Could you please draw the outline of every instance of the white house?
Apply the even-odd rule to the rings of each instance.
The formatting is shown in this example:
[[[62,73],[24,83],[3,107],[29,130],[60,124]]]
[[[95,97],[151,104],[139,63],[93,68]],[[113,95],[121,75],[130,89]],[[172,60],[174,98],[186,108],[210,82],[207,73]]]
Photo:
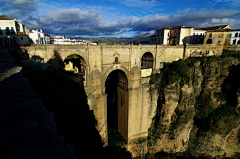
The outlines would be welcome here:
[[[193,29],[195,28],[191,27],[182,26],[179,26],[171,28],[170,32],[169,43],[172,45],[181,45],[186,44],[191,42],[191,37],[193,34]]]
[[[204,38],[206,35],[207,30],[198,29],[194,29],[193,32],[193,36],[192,34],[190,44],[203,44]]]
[[[18,41],[20,45],[30,45],[31,43],[29,37],[26,33],[22,32],[18,32]]]
[[[31,29],[30,32],[29,36],[35,45],[36,44],[50,44],[50,36],[47,34],[43,33],[41,29],[38,31],[38,29],[34,30],[35,29]]]
[[[156,37],[156,41],[158,44],[167,45],[169,44],[170,30],[173,28],[171,27],[163,27],[165,28],[158,29],[157,32]]]
[[[160,29],[157,30],[157,34],[151,36],[150,38],[150,42],[151,44],[155,44],[170,45],[168,44],[175,45],[181,45],[192,42],[191,41],[191,36],[193,33],[193,28],[191,27],[182,26],[179,26],[175,27],[164,27]]]
[[[51,37],[51,40],[52,44],[71,44],[71,43],[70,39],[65,38],[67,37],[59,36],[55,36]]]
[[[91,45],[97,45],[96,43],[88,40],[77,40],[68,38],[61,36],[54,36],[50,38],[52,39],[51,40],[52,44],[60,44],[71,45],[69,44],[74,45],[87,44],[89,43]]]
[[[12,19],[9,17],[5,15],[0,15],[0,43],[7,44],[16,44],[18,43],[18,39],[17,35],[18,31],[18,23],[16,19]]]
[[[203,28],[195,29],[192,27],[181,26],[173,27],[165,27],[157,30],[157,34],[150,36],[150,43],[152,44],[156,44],[169,45],[167,44],[174,45],[194,44],[202,44],[204,43],[204,39],[208,31],[219,30],[231,30],[231,27],[228,25],[223,25],[219,26],[215,26]],[[236,31],[232,33],[232,37],[231,44],[238,44],[239,30],[234,30]],[[237,35],[238,33],[238,37],[236,37]]]
[[[240,45],[240,29],[235,29],[228,32],[231,32],[231,36],[230,45]]]

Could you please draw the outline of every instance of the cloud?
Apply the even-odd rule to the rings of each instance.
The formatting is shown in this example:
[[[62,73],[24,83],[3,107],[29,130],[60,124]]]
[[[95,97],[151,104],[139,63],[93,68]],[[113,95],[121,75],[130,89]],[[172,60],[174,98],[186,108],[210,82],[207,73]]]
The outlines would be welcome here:
[[[132,7],[142,7],[146,8],[153,7],[159,5],[156,0],[121,0],[122,1],[119,1],[125,5]]]
[[[40,4],[37,0],[1,0],[0,3],[0,9],[2,13],[4,13],[10,17],[15,18],[20,18],[26,16],[27,14],[31,14],[33,12],[37,10]]]
[[[240,10],[217,10],[213,11],[209,10],[199,10],[201,11],[191,10],[183,11],[184,14],[161,15],[157,14],[153,15],[147,15],[143,17],[139,17],[133,16],[125,17],[118,21],[112,22],[108,21],[102,16],[101,11],[95,10],[81,10],[78,8],[73,9],[59,9],[55,11],[50,12],[44,16],[36,18],[29,17],[29,18],[23,22],[27,26],[38,29],[43,29],[43,31],[49,34],[72,36],[117,36],[121,35],[125,37],[130,37],[148,33],[151,31],[167,26],[171,26],[171,27],[183,25],[198,28],[227,24],[234,28],[240,27]]]
[[[240,4],[240,0],[215,0],[216,3],[221,3],[221,5],[226,5],[224,6],[235,8],[239,8]]]

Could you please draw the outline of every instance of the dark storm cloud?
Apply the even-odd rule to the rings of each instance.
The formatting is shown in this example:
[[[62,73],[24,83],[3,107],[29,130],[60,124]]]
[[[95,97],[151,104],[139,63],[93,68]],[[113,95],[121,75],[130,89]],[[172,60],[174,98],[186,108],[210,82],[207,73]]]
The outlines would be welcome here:
[[[21,18],[27,15],[28,14],[33,12],[37,10],[40,4],[36,1],[38,0],[0,0],[0,8],[1,12],[7,15],[12,18]]]
[[[205,10],[196,11],[189,9],[174,15],[150,15],[142,17],[131,17],[123,18],[115,22],[110,22],[104,19],[100,11],[92,10],[85,11],[77,8],[75,9],[61,9],[54,11],[50,12],[45,16],[33,19],[24,20],[24,24],[33,28],[43,29],[46,33],[51,34],[65,35],[94,36],[105,36],[116,35],[121,33],[125,33],[129,31],[134,31],[138,34],[147,33],[147,31],[155,30],[167,26],[171,26],[171,27],[183,25],[198,28],[217,25],[228,24],[233,28],[240,27],[240,10],[217,10],[213,11]]]

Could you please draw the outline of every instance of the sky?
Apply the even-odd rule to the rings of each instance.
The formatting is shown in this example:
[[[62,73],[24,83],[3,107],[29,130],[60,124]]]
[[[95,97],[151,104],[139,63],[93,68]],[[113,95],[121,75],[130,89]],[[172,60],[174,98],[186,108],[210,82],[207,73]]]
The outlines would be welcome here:
[[[114,37],[133,38],[147,34],[153,34],[156,30],[166,26],[172,27],[184,25],[190,27],[198,28],[229,24],[234,29],[240,29],[240,0],[203,0],[199,1],[187,0],[0,0],[0,15],[7,15],[11,18],[17,18],[18,21],[33,29],[42,29],[44,33],[46,33],[52,36],[57,35],[65,36],[73,38],[76,37]]]

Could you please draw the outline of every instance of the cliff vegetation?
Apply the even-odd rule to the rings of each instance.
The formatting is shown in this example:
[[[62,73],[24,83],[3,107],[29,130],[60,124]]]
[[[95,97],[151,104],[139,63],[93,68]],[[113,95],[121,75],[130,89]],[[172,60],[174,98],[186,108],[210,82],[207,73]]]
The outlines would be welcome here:
[[[240,51],[230,51],[224,50],[221,56],[195,57],[190,57],[185,60],[180,60],[172,63],[162,69],[158,80],[155,84],[159,91],[158,105],[156,115],[153,120],[152,126],[149,130],[148,145],[148,153],[153,154],[159,152],[164,152],[188,157],[192,156],[197,157],[220,158],[228,157],[239,158],[240,156],[240,93]]]

